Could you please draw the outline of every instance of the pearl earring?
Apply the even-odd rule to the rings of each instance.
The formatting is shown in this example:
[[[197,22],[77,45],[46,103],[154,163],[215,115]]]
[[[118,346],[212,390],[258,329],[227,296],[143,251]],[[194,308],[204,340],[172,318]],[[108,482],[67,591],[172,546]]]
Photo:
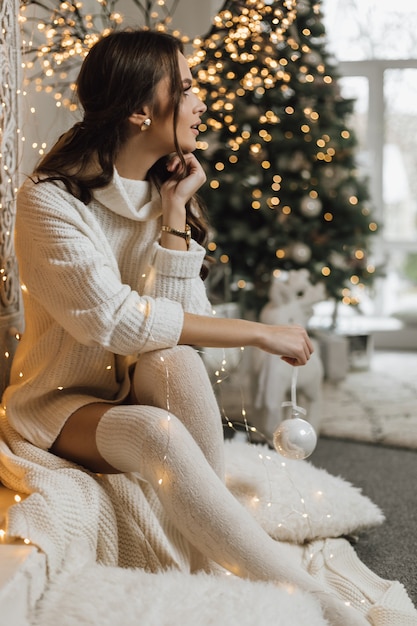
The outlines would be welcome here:
[[[141,131],[143,131],[147,130],[150,126],[152,122],[150,118],[146,118],[143,123],[141,127]]]

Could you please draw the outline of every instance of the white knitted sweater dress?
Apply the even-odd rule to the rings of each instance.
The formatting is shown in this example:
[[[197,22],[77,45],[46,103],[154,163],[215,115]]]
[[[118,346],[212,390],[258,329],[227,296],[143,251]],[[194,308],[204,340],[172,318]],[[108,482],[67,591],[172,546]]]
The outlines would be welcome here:
[[[158,242],[161,226],[161,205],[158,193],[147,182],[122,179],[115,170],[113,181],[108,187],[95,191],[93,201],[87,206],[54,183],[35,184],[28,179],[19,191],[16,224],[16,244],[25,310],[26,327],[13,362],[10,385],[4,394],[3,403],[10,425],[26,439],[40,448],[47,449],[52,445],[69,415],[81,406],[98,401],[120,403],[127,395],[129,388],[128,367],[140,353],[176,345],[182,329],[184,311],[210,315],[211,309],[199,274],[206,251],[193,240],[188,251],[173,251],[161,247]]]
[[[30,495],[7,511],[7,536],[26,538],[46,553],[50,581],[72,554],[87,563],[90,557],[103,564],[141,568],[153,573],[173,567],[190,572],[190,545],[169,519],[155,491],[136,474],[98,475],[47,452],[70,413],[83,404],[99,400],[120,403],[128,389],[127,367],[138,353],[175,345],[181,331],[184,311],[212,314],[199,273],[205,251],[194,241],[187,252],[171,251],[158,246],[162,210],[156,194],[150,201],[148,183],[121,180],[116,171],[112,185],[95,193],[94,201],[87,207],[54,184],[26,182],[19,194],[17,221],[17,245],[25,304],[27,325],[13,364],[12,383],[3,396],[8,411],[0,410],[0,480],[11,489]],[[333,539],[329,549],[326,542],[311,542],[305,548],[310,571],[314,545],[317,551],[313,561],[319,566],[312,574],[333,586],[343,599],[358,598],[374,626],[416,626],[416,612],[400,583],[387,584],[355,560],[351,546],[343,539]],[[251,502],[255,488],[264,489],[265,467],[257,451],[259,485],[244,477],[252,470],[245,453],[235,471],[237,494],[247,483]],[[279,476],[273,494],[267,485],[268,499],[288,507],[284,481]],[[293,461],[305,475],[302,484],[308,485],[308,476],[313,470],[306,461]],[[318,534],[333,537],[338,531],[322,529]],[[295,489],[292,479],[288,476],[290,489]]]

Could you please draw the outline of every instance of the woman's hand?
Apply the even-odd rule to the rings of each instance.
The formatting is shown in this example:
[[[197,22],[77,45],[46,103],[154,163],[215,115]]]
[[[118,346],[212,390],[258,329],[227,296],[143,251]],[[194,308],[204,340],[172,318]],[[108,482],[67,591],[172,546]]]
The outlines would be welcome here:
[[[185,164],[185,169],[178,155],[173,155],[167,164],[167,168],[172,174],[165,183],[161,186],[161,193],[163,205],[167,212],[180,205],[183,207],[204,183],[206,179],[205,173],[201,165],[193,153],[184,154]]]
[[[164,183],[161,187],[162,215],[162,224],[184,233],[186,225],[186,204],[206,180],[205,174],[201,165],[193,154],[189,153],[184,155],[185,167],[177,155],[174,155],[167,164],[167,170],[173,174]],[[161,246],[175,250],[187,250],[186,240],[170,233],[162,232],[161,239]]]
[[[261,327],[258,340],[257,347],[269,353],[280,355],[282,359],[293,366],[304,365],[309,359],[314,349],[311,341],[306,331],[303,327],[296,325],[284,325],[276,326],[264,324],[260,324]]]

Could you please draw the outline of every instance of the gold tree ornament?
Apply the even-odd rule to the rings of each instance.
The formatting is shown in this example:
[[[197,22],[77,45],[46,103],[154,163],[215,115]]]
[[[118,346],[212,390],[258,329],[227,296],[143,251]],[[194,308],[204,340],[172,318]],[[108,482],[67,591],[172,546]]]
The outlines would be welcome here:
[[[52,0],[23,0],[20,4],[19,20],[22,34],[22,48],[24,79],[24,86],[34,82],[36,90],[48,93],[55,99],[57,107],[63,106],[73,110],[77,110],[77,104],[74,98],[75,80],[82,62],[89,50],[99,38],[115,30],[127,27],[124,16],[117,8],[118,0],[87,0],[83,2],[75,0],[66,0],[59,2]],[[139,14],[135,22],[144,28],[169,31],[173,15],[180,0],[169,2],[165,0],[131,0],[130,7]],[[126,4],[125,10],[130,10]]]

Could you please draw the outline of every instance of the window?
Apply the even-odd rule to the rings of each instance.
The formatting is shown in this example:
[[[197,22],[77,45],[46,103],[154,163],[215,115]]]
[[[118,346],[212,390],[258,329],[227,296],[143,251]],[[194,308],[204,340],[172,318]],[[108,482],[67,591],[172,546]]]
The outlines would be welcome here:
[[[371,192],[375,213],[381,227],[375,257],[386,264],[387,275],[378,291],[379,298],[374,309],[387,315],[402,306],[411,306],[417,311],[417,3],[413,0],[403,0],[395,4],[386,0],[323,0],[322,4],[330,50],[338,59],[341,76],[342,96],[355,98],[355,108],[351,125],[356,131],[359,141],[358,163],[369,175]]]

